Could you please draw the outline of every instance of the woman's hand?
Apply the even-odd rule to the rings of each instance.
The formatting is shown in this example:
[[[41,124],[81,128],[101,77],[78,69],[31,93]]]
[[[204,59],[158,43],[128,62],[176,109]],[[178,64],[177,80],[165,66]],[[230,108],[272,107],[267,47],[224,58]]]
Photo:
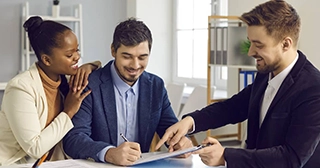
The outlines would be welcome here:
[[[90,73],[94,70],[95,70],[102,66],[101,65],[100,61],[96,61],[92,63],[83,64],[83,65],[79,67],[76,74],[71,76],[69,82],[69,86],[72,91],[75,92],[88,84],[88,78]]]
[[[70,118],[70,119],[77,113],[84,98],[90,94],[91,92],[91,90],[89,90],[84,93],[82,93],[86,86],[87,85],[83,85],[78,91],[78,88],[75,92],[71,90],[70,89],[65,99],[64,105],[64,109],[63,110]]]

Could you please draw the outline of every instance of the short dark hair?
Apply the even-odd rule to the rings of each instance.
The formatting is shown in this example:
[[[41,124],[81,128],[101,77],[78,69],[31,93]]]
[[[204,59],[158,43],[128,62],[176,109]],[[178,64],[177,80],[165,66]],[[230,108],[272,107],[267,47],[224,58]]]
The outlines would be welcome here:
[[[149,52],[150,50],[151,52],[152,40],[152,36],[151,32],[147,26],[141,21],[136,20],[138,19],[132,18],[130,18],[118,24],[114,31],[113,38],[112,47],[113,45],[115,52],[119,48],[122,43],[125,46],[135,46],[141,43],[141,42],[148,41]]]
[[[23,25],[23,26],[28,33],[28,38],[29,36],[30,43],[39,61],[41,61],[41,54],[46,54],[50,56],[52,53],[52,49],[55,48],[61,48],[62,46],[61,38],[60,37],[65,31],[69,30],[71,31],[72,30],[68,27],[64,25],[57,22],[47,20],[43,21],[41,17],[37,16],[33,16],[28,19]]]
[[[266,29],[268,35],[270,35],[278,41],[280,41],[287,36],[290,36],[293,40],[294,45],[296,46],[299,38],[300,27],[301,23],[300,18],[298,14],[294,8],[289,4],[283,0],[272,0],[267,2],[266,2],[257,6],[249,12],[243,14],[240,18],[243,21],[249,26],[264,26]]]

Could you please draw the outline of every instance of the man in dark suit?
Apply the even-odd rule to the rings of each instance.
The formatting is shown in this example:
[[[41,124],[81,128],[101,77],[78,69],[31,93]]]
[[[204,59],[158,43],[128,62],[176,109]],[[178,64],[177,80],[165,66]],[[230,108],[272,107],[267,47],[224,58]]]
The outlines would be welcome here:
[[[63,141],[65,152],[73,158],[88,159],[103,162],[107,162],[119,165],[130,165],[140,158],[141,152],[148,152],[155,131],[161,137],[167,128],[178,121],[171,107],[164,84],[163,80],[157,76],[144,71],[147,65],[152,44],[152,38],[151,33],[147,26],[141,21],[131,18],[119,24],[115,30],[111,47],[112,55],[115,59],[111,61],[103,68],[96,71],[89,76],[89,83],[86,90],[91,90],[91,95],[85,98],[78,113],[74,116],[72,120],[74,127],[66,136]],[[192,145],[191,141],[184,136],[178,145],[169,149],[171,151],[191,147]]]
[[[227,168],[297,168],[314,168],[320,166],[320,148],[318,144],[320,137],[320,72],[309,62],[304,54],[297,49],[300,27],[300,19],[295,9],[285,1],[279,0],[271,0],[256,7],[251,11],[244,14],[239,18],[248,25],[247,31],[248,39],[251,43],[248,55],[256,59],[257,74],[254,83],[225,101],[209,105],[201,110],[189,114],[176,124],[170,127],[155,148],[157,148],[166,141],[172,146],[186,133],[192,133],[220,127],[231,123],[234,124],[248,119],[246,149],[223,148],[215,138],[208,138],[202,141],[213,145],[197,151],[204,163],[211,166],[227,164]]]

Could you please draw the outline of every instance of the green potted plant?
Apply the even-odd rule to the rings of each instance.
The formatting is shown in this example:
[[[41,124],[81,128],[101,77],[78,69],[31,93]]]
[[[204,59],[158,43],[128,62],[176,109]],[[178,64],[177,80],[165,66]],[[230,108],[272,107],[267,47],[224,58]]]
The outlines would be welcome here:
[[[243,40],[240,44],[240,53],[242,54],[246,54],[247,56],[251,43],[249,40]]]

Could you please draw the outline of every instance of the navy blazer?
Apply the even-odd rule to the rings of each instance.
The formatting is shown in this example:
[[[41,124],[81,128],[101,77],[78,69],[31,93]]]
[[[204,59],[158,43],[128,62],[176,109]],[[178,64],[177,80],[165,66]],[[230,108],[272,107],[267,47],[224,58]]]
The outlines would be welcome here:
[[[320,73],[306,58],[306,56],[298,50],[299,56],[298,60],[281,85],[270,106],[260,129],[259,126],[259,118],[261,101],[268,83],[268,74],[264,74],[258,73],[254,82],[233,97],[223,102],[212,104],[201,110],[190,114],[195,119],[196,132],[219,127],[230,123],[234,124],[248,119],[247,134],[247,149],[238,149],[226,148],[224,152],[224,157],[227,162],[228,168],[296,168],[311,168],[320,167],[320,149],[318,144],[320,139]]]
[[[117,114],[114,90],[110,67],[113,61],[110,61],[104,68],[97,70],[90,74],[89,79],[89,83],[86,90],[91,89],[92,91],[83,101],[79,111],[72,119],[74,127],[63,139],[64,149],[67,154],[73,158],[78,159],[87,159],[91,158],[99,162],[97,155],[104,147],[112,145],[117,147]],[[139,142],[142,152],[148,152],[155,131],[161,137],[162,137],[166,129],[178,121],[171,107],[164,84],[163,80],[155,75],[145,72],[143,72],[139,78],[139,95],[137,111],[138,112]]]

